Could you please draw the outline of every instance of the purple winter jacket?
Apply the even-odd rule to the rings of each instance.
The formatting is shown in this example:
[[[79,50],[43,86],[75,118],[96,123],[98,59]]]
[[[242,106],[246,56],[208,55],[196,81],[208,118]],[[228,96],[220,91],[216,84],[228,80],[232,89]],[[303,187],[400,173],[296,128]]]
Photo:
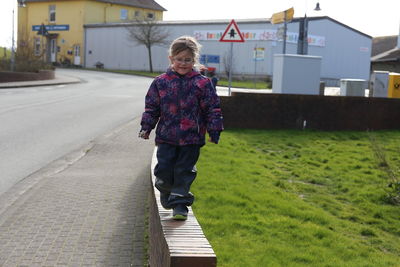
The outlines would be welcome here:
[[[222,116],[219,98],[211,82],[207,77],[203,76],[197,71],[193,70],[184,76],[180,75],[169,68],[167,72],[155,78],[150,87],[145,98],[145,111],[142,116],[141,125],[143,130],[150,132],[157,124],[155,143],[166,143],[179,146],[196,144],[201,145],[205,145],[205,137],[206,131],[210,132],[221,132],[223,128]]]

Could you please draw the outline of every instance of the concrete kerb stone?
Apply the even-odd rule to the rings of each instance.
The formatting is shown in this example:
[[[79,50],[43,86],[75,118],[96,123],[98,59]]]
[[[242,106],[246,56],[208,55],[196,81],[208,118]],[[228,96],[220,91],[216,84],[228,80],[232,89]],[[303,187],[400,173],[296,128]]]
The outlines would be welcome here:
[[[25,81],[15,82],[10,82],[0,83],[0,89],[18,88],[27,87],[31,87],[44,86],[53,85],[72,84],[85,82],[80,79],[75,77],[74,77],[59,75],[56,72],[56,77],[55,79],[47,80]]]

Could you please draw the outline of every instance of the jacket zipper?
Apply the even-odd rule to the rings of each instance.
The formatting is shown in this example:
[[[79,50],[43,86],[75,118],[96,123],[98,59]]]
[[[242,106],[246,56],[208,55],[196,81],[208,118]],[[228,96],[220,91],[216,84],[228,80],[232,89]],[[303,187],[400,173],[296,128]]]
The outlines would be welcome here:
[[[180,87],[178,87],[177,94],[177,107],[178,121],[177,138],[177,142],[178,146],[180,143],[181,129],[180,131],[181,117],[181,109],[180,102],[181,94],[181,90],[183,87],[183,82],[184,82],[183,78],[180,77]]]

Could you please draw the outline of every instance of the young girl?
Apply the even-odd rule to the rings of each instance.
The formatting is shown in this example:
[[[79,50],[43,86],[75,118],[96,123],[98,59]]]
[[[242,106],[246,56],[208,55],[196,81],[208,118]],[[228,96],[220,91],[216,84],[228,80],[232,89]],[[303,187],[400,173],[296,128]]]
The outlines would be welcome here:
[[[169,59],[171,64],[166,73],[162,74],[154,79],[145,98],[145,111],[142,116],[140,138],[148,139],[151,131],[157,124],[155,141],[157,146],[157,164],[154,171],[156,178],[155,186],[160,192],[160,200],[163,207],[167,209],[173,209],[173,220],[186,220],[188,212],[187,206],[193,205],[194,197],[190,191],[190,187],[196,176],[196,170],[195,165],[199,157],[200,148],[205,144],[205,135],[207,131],[211,142],[218,144],[220,133],[223,129],[222,116],[219,98],[210,80],[206,77],[201,75],[199,71],[193,68],[198,63],[200,46],[194,38],[186,36],[182,36],[173,41],[169,50]]]

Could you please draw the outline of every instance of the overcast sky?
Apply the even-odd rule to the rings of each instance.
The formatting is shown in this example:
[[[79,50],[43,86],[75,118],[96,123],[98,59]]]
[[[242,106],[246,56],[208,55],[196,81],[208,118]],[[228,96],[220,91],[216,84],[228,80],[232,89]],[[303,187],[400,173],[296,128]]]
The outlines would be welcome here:
[[[294,17],[302,17],[306,12],[308,16],[328,16],[355,29],[373,37],[391,35],[398,35],[400,27],[400,0],[320,0],[321,11],[317,12],[313,10],[317,1],[307,0],[246,0],[242,1],[226,0],[155,0],[161,5],[168,10],[164,15],[164,20],[198,20],[221,19],[267,18],[271,17],[273,13],[279,12],[294,6],[295,13]],[[17,0],[1,0],[0,17],[0,46],[11,47],[12,31],[12,18],[13,8],[15,8],[15,21],[17,17]],[[15,23],[15,32],[18,27]]]

